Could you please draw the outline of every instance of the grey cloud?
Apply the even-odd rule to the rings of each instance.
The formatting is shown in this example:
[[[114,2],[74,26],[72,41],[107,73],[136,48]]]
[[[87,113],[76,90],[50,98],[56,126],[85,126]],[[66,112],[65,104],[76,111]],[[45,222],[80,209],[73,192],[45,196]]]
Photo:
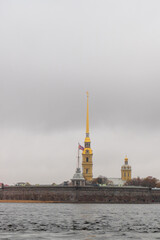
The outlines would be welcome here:
[[[45,4],[41,1],[32,3],[20,2],[13,4],[7,1],[2,3],[1,14],[1,102],[1,111],[2,115],[1,122],[7,126],[31,128],[46,129],[78,127],[84,117],[83,111],[85,102],[84,93],[88,90],[91,96],[90,101],[95,126],[99,120],[110,124],[138,124],[157,125],[160,117],[158,112],[159,92],[159,55],[160,51],[159,42],[159,24],[160,18],[157,11],[159,4],[158,0],[151,6],[148,0],[140,4],[136,1],[123,1],[114,3],[109,1],[100,3],[97,9],[97,2],[93,1],[90,7],[90,0],[84,3],[69,1],[66,5],[65,1],[49,1]]]
[[[113,130],[114,136],[109,132],[109,137],[119,136],[123,128],[124,137],[120,146],[126,148],[130,148],[128,133],[132,130],[136,136],[146,140],[146,132],[148,138],[154,138],[155,132],[160,133],[160,117],[159,108],[160,96],[159,92],[160,84],[159,58],[160,54],[160,32],[159,27],[160,19],[159,10],[160,4],[158,0],[153,1],[145,0],[140,1],[136,0],[132,1],[125,0],[119,1],[76,1],[72,0],[66,1],[43,1],[39,0],[31,1],[10,1],[6,0],[0,2],[0,129],[4,129],[1,138],[4,148],[11,148],[10,136],[15,135],[16,149],[18,149],[19,139],[22,133],[22,143],[25,143],[25,137],[33,142],[40,135],[40,149],[43,145],[43,138],[51,134],[54,140],[61,137],[57,134],[64,134],[64,144],[70,140],[68,148],[82,137],[85,130],[86,106],[86,91],[90,92],[90,125],[93,139],[93,146],[97,148],[103,145],[103,151],[96,156],[105,164],[102,156],[107,155],[104,139],[106,135],[97,136],[102,127]],[[39,156],[34,156],[34,150],[31,146],[26,150],[17,150],[22,157],[24,151],[29,151],[31,160],[37,163]],[[123,155],[116,144],[115,156],[111,150],[109,156],[113,155],[113,161]],[[6,150],[1,161],[9,161],[13,157]],[[47,156],[50,164],[53,152],[45,146],[44,154],[50,152]],[[93,137],[98,136],[102,142],[94,146],[94,142],[100,141]],[[75,137],[67,140],[68,132]],[[156,154],[155,158],[157,163],[159,150],[155,150]],[[145,152],[145,146],[149,146],[148,142],[141,147]],[[82,133],[81,137],[76,136],[77,132]],[[144,156],[137,148],[137,154]],[[134,156],[134,150],[130,150],[130,154]],[[2,138],[6,138],[5,145]],[[101,165],[96,168],[102,170]],[[13,160],[16,161],[16,152]],[[70,154],[74,150],[70,148]],[[63,162],[63,156],[59,157]],[[143,171],[141,166],[139,171]]]

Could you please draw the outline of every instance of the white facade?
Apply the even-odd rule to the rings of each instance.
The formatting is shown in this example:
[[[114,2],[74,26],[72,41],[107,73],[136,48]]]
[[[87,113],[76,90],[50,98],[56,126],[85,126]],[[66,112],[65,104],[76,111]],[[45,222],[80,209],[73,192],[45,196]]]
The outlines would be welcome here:
[[[108,182],[109,181],[108,185],[118,186],[122,186],[127,182],[125,181],[120,178],[108,178]]]

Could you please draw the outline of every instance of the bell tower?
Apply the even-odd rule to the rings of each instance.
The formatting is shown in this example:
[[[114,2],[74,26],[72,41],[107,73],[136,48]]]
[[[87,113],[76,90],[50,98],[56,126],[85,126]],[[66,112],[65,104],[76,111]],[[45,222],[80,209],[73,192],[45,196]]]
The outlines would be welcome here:
[[[83,177],[84,177],[86,181],[92,181],[93,174],[92,171],[92,165],[93,167],[92,161],[92,157],[93,155],[91,147],[91,143],[89,135],[89,99],[88,101],[89,95],[87,91],[87,109],[86,126],[86,137],[84,143],[84,149],[82,153],[82,161]]]
[[[128,160],[127,155],[124,160],[124,164],[121,168],[121,179],[125,181],[131,180],[131,166],[128,165]]]

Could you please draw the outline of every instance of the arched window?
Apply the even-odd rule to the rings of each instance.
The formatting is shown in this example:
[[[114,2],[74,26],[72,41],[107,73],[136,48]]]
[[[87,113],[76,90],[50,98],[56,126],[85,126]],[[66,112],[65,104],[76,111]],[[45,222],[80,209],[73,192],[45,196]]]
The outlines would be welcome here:
[[[88,169],[86,169],[86,174],[88,174]]]
[[[85,142],[85,148],[90,148],[90,143],[89,142]]]
[[[88,162],[88,157],[86,157],[86,162]]]

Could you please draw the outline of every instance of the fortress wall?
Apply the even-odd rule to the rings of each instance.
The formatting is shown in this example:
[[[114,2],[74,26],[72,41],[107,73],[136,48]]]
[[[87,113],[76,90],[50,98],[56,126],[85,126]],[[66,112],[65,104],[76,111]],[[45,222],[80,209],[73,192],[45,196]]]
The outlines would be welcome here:
[[[73,202],[75,198],[73,188],[73,190],[69,188],[65,188],[49,187],[6,187],[0,191],[0,199],[3,200],[23,200],[46,201],[65,202]]]
[[[102,188],[85,189],[81,189],[81,191],[78,191],[77,194],[78,195],[77,200],[80,202],[84,202],[84,201],[88,202],[103,203],[147,203],[151,202],[151,195],[149,189],[139,188],[134,189],[132,188],[128,188],[122,187],[124,188],[118,187],[100,187]]]
[[[29,187],[5,187],[4,189],[0,189],[0,200],[15,200],[42,201],[46,201],[68,203],[78,203],[76,202],[83,203],[145,203],[160,202],[160,190],[152,190],[148,188],[143,188],[121,187],[86,187],[88,186],[82,187],[67,187],[69,186],[64,187],[54,186],[55,187],[49,186],[31,186]]]
[[[156,189],[152,189],[151,193],[152,192],[151,196],[152,194],[152,202],[155,202],[156,204],[156,202],[159,203],[160,203],[160,190]]]

